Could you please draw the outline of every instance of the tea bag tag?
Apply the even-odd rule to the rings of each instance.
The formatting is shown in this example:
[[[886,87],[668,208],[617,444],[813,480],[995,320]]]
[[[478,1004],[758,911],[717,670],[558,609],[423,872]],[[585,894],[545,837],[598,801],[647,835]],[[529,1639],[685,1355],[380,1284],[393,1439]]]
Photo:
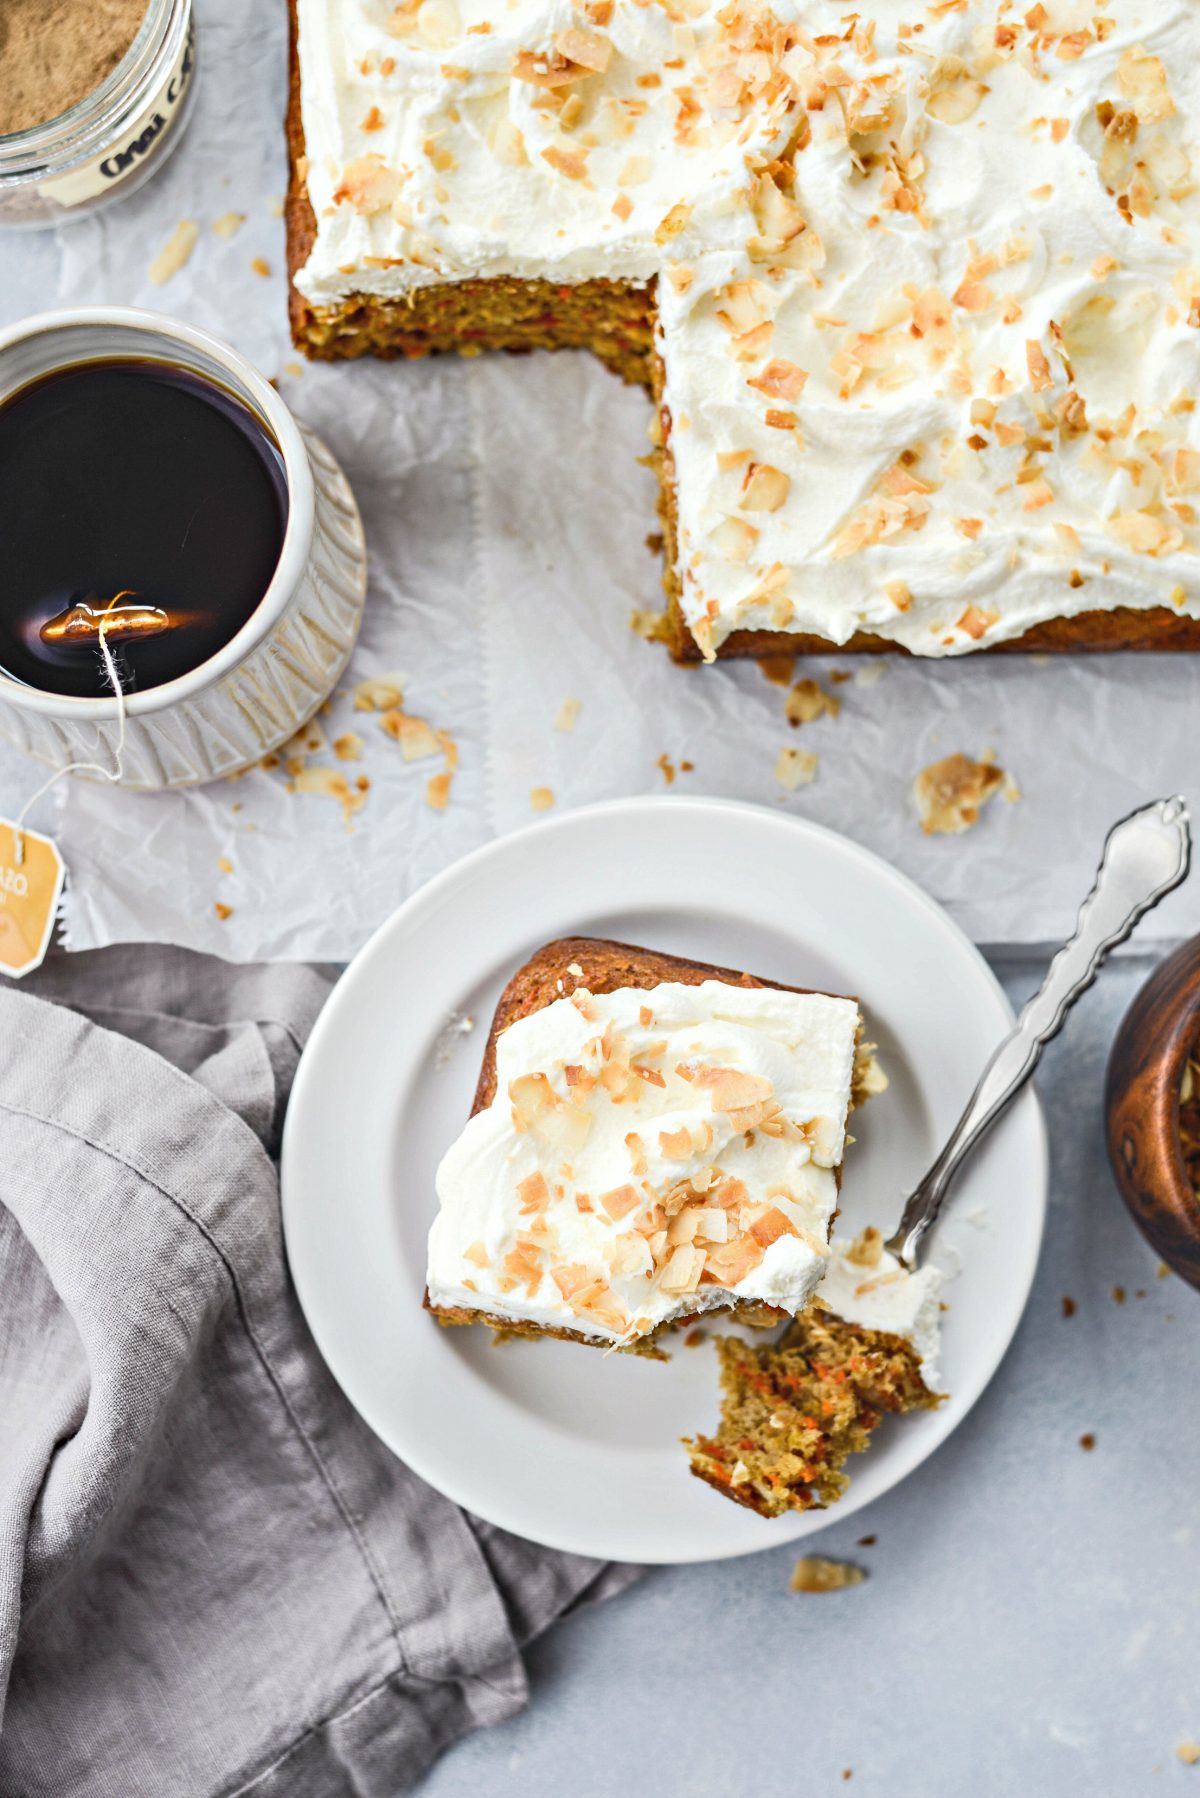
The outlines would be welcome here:
[[[18,979],[38,967],[48,951],[65,879],[66,868],[55,841],[25,827],[25,819],[39,800],[68,773],[89,771],[112,783],[121,780],[127,723],[125,694],[107,637],[108,620],[101,616],[97,643],[116,702],[118,736],[111,769],[94,762],[72,762],[55,770],[27,800],[14,823],[0,818],[0,975]]]
[[[65,878],[65,865],[56,844],[50,838],[0,818],[0,974],[17,980],[40,966],[49,948]]]

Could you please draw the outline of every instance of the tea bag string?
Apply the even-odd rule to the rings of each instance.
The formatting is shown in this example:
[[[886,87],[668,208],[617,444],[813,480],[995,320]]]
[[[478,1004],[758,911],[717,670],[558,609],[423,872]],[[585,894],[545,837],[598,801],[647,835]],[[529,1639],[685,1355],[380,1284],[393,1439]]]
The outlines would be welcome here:
[[[25,802],[13,826],[14,864],[21,866],[24,860],[24,839],[23,828],[26,817],[39,800],[61,779],[72,772],[91,772],[110,782],[120,781],[123,771],[123,757],[126,739],[126,699],[114,657],[107,641],[108,620],[101,618],[98,628],[98,640],[106,674],[116,700],[118,734],[113,757],[113,767],[107,768],[96,762],[72,762],[54,771]]]

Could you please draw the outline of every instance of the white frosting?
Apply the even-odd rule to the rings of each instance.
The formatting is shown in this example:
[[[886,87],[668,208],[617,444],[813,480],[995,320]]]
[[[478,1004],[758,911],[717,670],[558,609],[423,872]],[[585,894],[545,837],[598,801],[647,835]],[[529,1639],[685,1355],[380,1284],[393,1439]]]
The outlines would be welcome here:
[[[869,1267],[848,1258],[855,1245],[849,1238],[833,1237],[830,1246],[830,1256],[816,1298],[819,1304],[851,1324],[905,1338],[920,1361],[923,1382],[930,1393],[939,1391],[940,1303],[941,1272],[930,1264],[910,1272],[887,1250],[881,1248],[879,1262]]]
[[[1083,610],[1166,605],[1200,618],[1200,535],[1191,509],[1200,484],[1200,268],[1200,11],[1186,0],[1053,0],[1032,10],[981,0],[943,9],[877,0],[851,14],[822,0],[722,8],[709,0],[613,0],[574,9],[567,0],[428,0],[414,13],[381,0],[300,0],[303,111],[318,239],[297,284],[315,304],[489,274],[658,281],[659,338],[677,479],[684,614],[706,654],[740,627],[811,631],[838,643],[865,629],[928,655],[959,654]],[[609,63],[569,86],[569,114],[539,104],[546,90],[512,73],[522,52],[551,54],[582,29],[582,54]],[[372,197],[362,198],[366,155],[391,173]]]
[[[497,1040],[497,1096],[466,1127],[437,1170],[438,1213],[430,1232],[427,1282],[431,1301],[572,1330],[600,1341],[628,1341],[667,1321],[739,1300],[764,1302],[794,1313],[804,1306],[824,1271],[844,1141],[859,1013],[852,1001],[707,981],[592,996],[583,989],[515,1022]]]

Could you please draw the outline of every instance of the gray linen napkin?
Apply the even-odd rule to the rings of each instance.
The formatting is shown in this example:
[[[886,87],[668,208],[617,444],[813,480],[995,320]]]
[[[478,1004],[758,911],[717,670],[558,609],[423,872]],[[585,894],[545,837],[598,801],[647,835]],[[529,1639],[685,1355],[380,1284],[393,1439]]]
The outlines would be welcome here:
[[[54,960],[22,988],[0,987],[0,1793],[5,1798],[202,1798],[248,1792],[306,1798],[393,1798],[460,1732],[511,1716],[528,1697],[519,1647],[574,1605],[619,1590],[636,1571],[542,1550],[471,1518],[419,1481],[360,1422],[317,1357],[283,1265],[275,1163],[282,1117],[299,1052],[331,985],[328,973],[297,966],[233,967],[184,951],[124,947]]]

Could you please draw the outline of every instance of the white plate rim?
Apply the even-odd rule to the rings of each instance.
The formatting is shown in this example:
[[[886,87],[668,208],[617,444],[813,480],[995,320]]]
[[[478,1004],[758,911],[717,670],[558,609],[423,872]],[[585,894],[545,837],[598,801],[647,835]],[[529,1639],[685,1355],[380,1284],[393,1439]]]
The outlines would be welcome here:
[[[453,1502],[490,1523],[560,1552],[665,1565],[734,1558],[767,1550],[791,1539],[789,1524],[813,1534],[813,1512],[777,1519],[762,1540],[720,1545],[704,1556],[638,1553],[636,1546],[601,1544],[567,1530],[530,1532],[503,1505],[493,1506],[480,1491],[423,1465],[419,1440],[399,1442],[393,1425],[357,1387],[355,1373],[332,1346],[323,1324],[320,1274],[298,1253],[299,1167],[312,1104],[319,1101],[321,1062],[376,960],[386,953],[392,936],[404,932],[418,915],[497,858],[518,855],[530,839],[566,835],[597,820],[626,819],[649,808],[691,813],[700,821],[734,813],[813,838],[865,864],[912,899],[969,960],[998,1008],[997,1041],[1015,1019],[1009,1000],[983,954],[946,910],[911,878],[851,838],[822,824],[756,803],[705,795],[641,795],[602,801],[552,815],[478,846],[419,886],[375,930],[342,973],[316,1021],[298,1065],[287,1110],[281,1146],[281,1212],[285,1251],[295,1291],[317,1349],[348,1401],[377,1436],[411,1470]],[[881,1490],[863,1495],[854,1485],[833,1508],[820,1513],[821,1528],[831,1526],[886,1495],[934,1454],[967,1417],[1002,1363],[1026,1310],[1040,1256],[1048,1201],[1049,1149],[1044,1114],[1032,1083],[1016,1101],[1032,1134],[1033,1160],[1027,1171],[1030,1190],[1036,1197],[1036,1223],[1016,1285],[1010,1318],[990,1353],[977,1359],[970,1380],[954,1385],[954,1424],[914,1458],[901,1453],[892,1457],[902,1463]]]

